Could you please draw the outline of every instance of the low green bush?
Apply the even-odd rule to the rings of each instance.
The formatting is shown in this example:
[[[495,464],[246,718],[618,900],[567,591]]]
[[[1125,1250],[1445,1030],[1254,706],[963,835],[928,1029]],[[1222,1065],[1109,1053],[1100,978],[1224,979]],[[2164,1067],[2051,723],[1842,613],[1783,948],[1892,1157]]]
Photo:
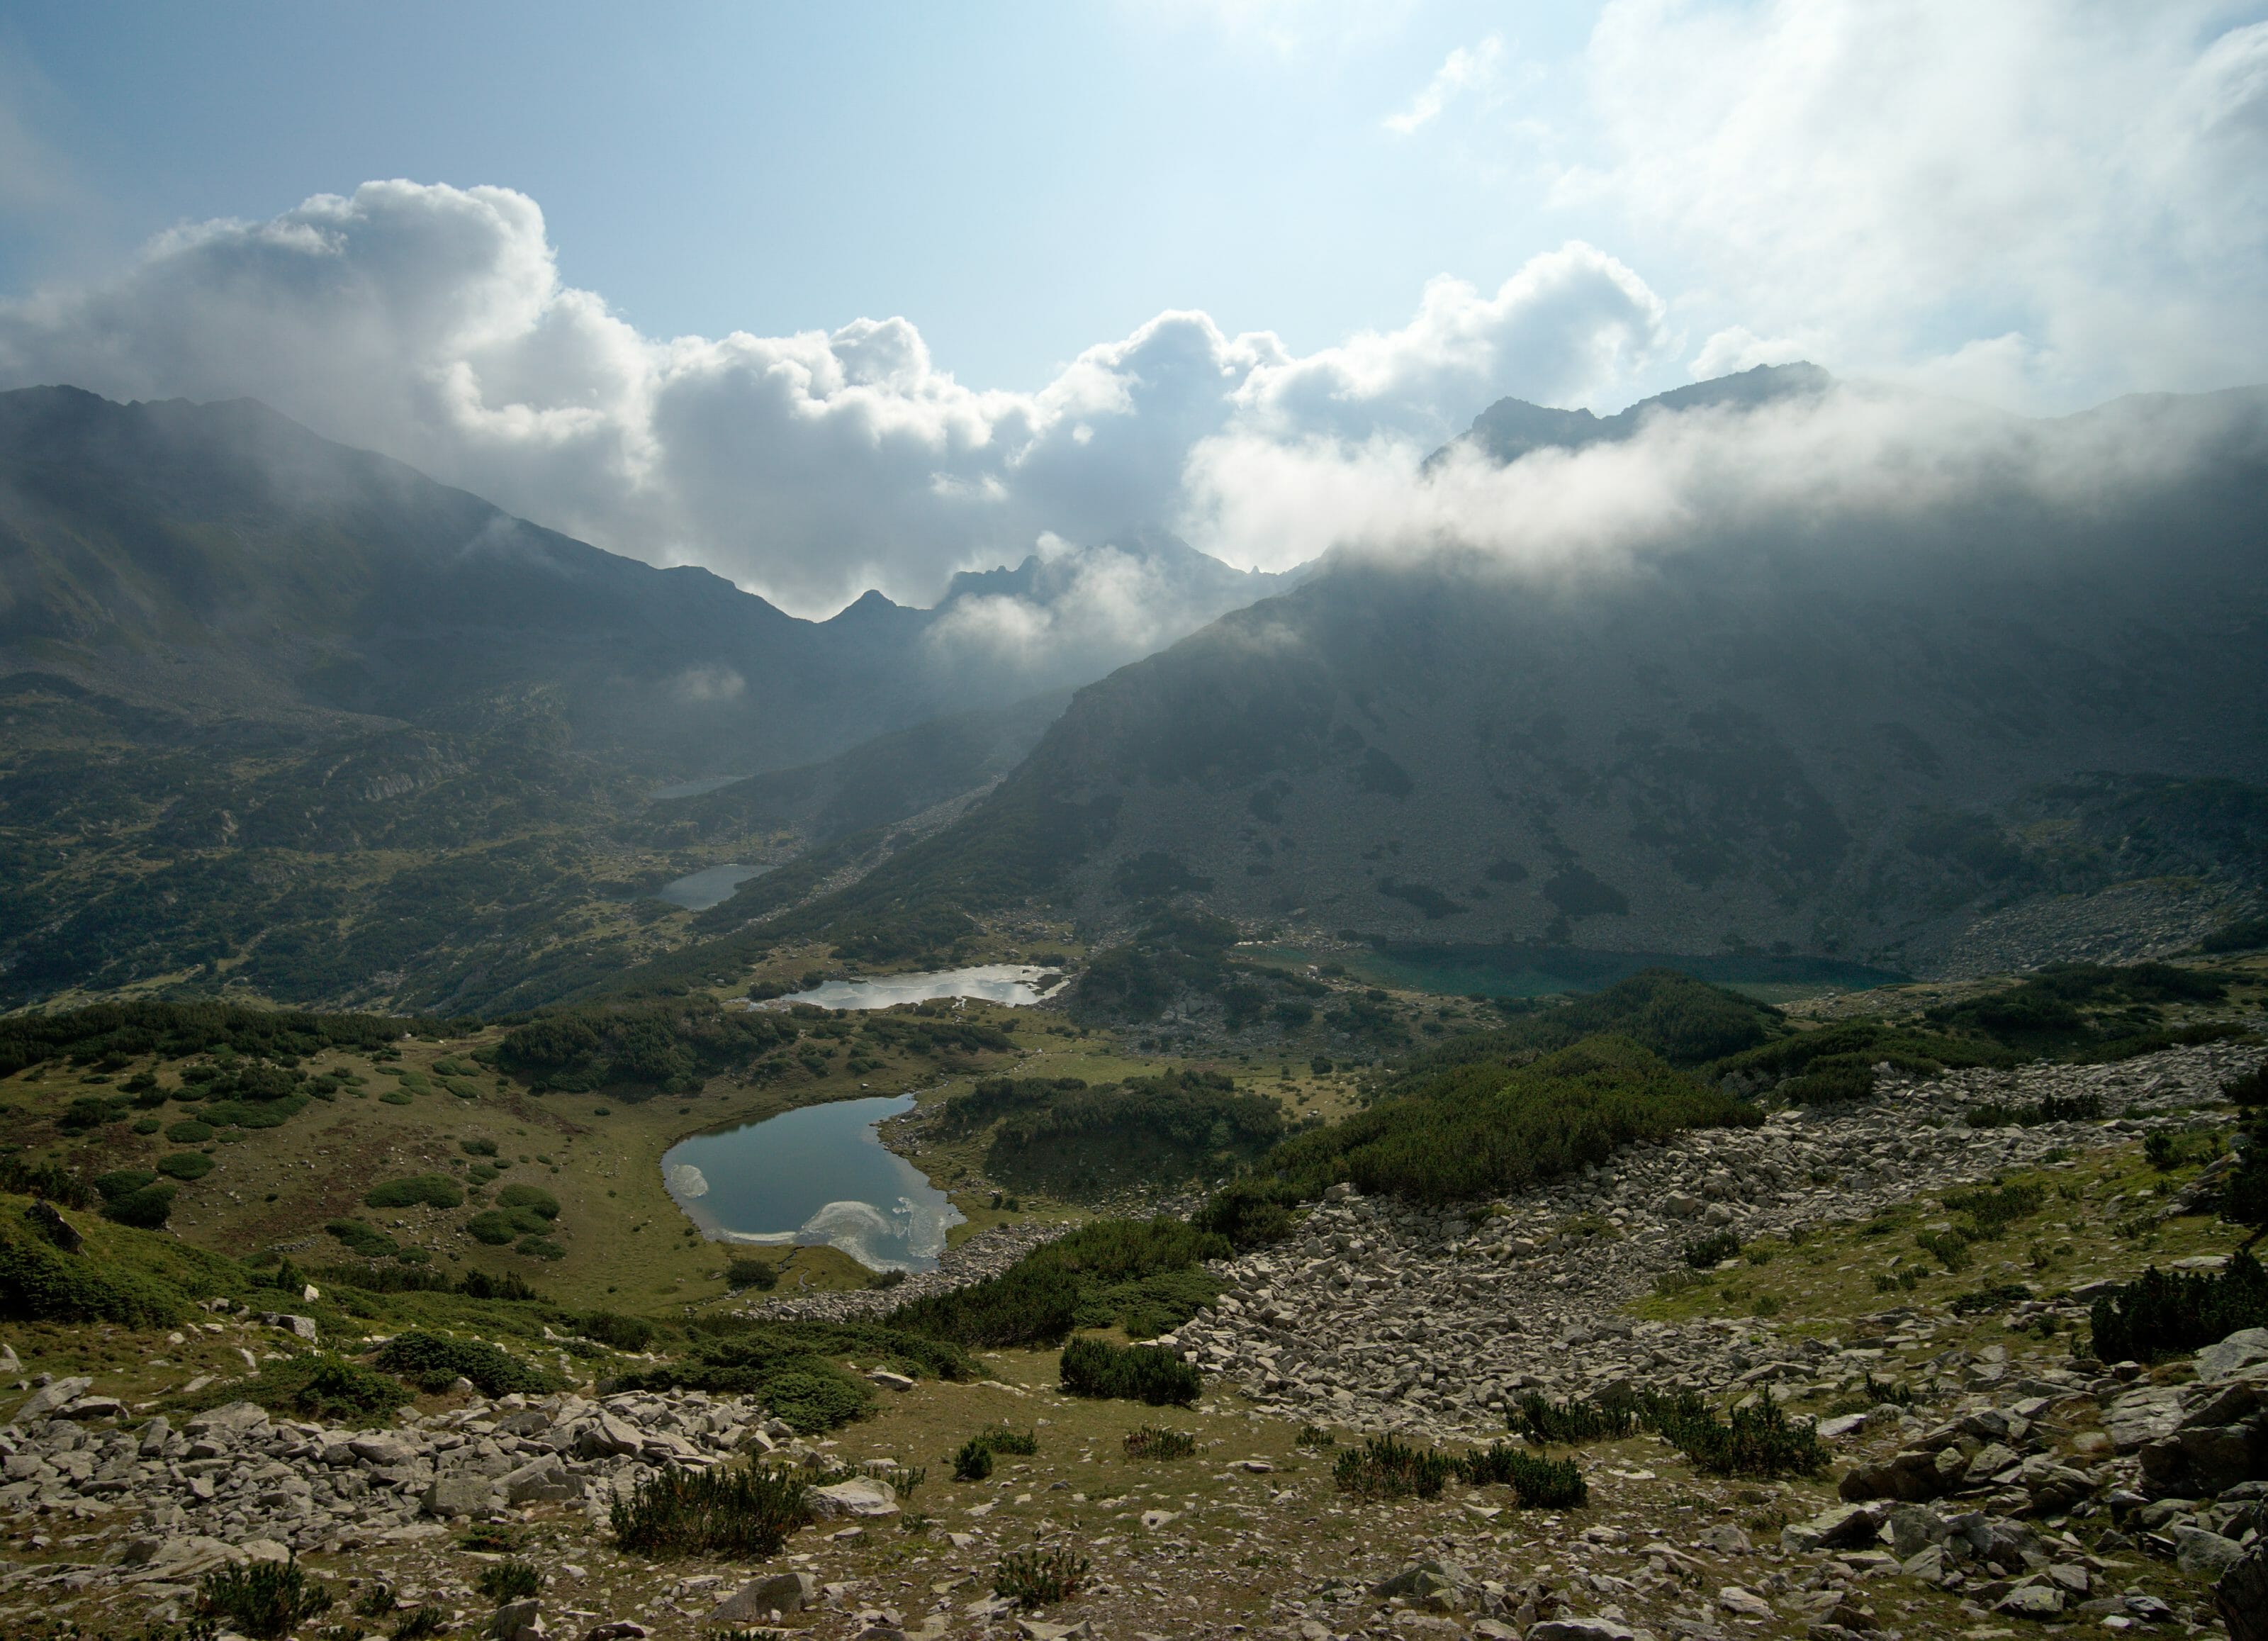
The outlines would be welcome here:
[[[2090,1321],[2093,1354],[2107,1363],[2128,1360],[2150,1363],[2193,1351],[2238,1330],[2268,1325],[2268,1273],[2250,1249],[2240,1249],[2219,1273],[2168,1273],[2152,1266],[2136,1279],[2097,1299],[2091,1308]]]
[[[1470,1486],[1501,1485],[1512,1487],[1521,1507],[1544,1509],[1580,1509],[1587,1504],[1587,1486],[1573,1460],[1544,1460],[1500,1441],[1455,1460],[1459,1476]]]
[[[463,1205],[463,1191],[447,1176],[431,1174],[394,1179],[374,1186],[364,1197],[364,1205],[375,1209],[401,1208],[426,1204],[441,1209],[452,1209]]]
[[[1723,1261],[1739,1256],[1742,1245],[1736,1233],[1728,1229],[1721,1229],[1699,1239],[1688,1242],[1681,1252],[1686,1265],[1697,1269],[1711,1269]]]
[[[2003,1187],[1963,1188],[1946,1192],[1941,1199],[1947,1210],[1967,1217],[1962,1233],[1968,1241],[1999,1240],[2011,1225],[2038,1211],[2047,1199],[2046,1187],[2036,1184],[2014,1184]]]
[[[1126,1434],[1122,1442],[1125,1453],[1129,1459],[1170,1460],[1189,1457],[1197,1451],[1194,1435],[1175,1430],[1144,1425]]]
[[[1937,1232],[1923,1231],[1915,1234],[1916,1247],[1937,1258],[1948,1272],[1956,1272],[1968,1269],[1973,1262],[1969,1240],[1957,1230],[1947,1230]]]
[[[200,1152],[184,1151],[171,1153],[159,1159],[155,1166],[158,1171],[176,1180],[187,1182],[200,1179],[212,1171],[216,1165],[211,1158]]]
[[[1062,1352],[1059,1372],[1063,1388],[1075,1395],[1141,1401],[1151,1405],[1188,1405],[1195,1402],[1202,1390],[1202,1377],[1197,1369],[1170,1350],[1151,1346],[1117,1347],[1098,1339],[1081,1337],[1070,1341]]]
[[[737,1465],[697,1471],[666,1466],[637,1484],[629,1498],[617,1498],[610,1512],[610,1526],[622,1549],[657,1558],[697,1556],[743,1561],[762,1560],[777,1553],[788,1538],[810,1520],[807,1483],[792,1468]]]
[[[1621,1439],[1631,1434],[1638,1424],[1635,1402],[1628,1401],[1603,1401],[1594,1397],[1553,1403],[1539,1394],[1532,1392],[1525,1394],[1508,1416],[1513,1429],[1537,1446],[1572,1446],[1605,1439]]]
[[[1437,1451],[1415,1447],[1390,1435],[1371,1437],[1361,1448],[1340,1452],[1332,1469],[1336,1490],[1371,1499],[1388,1499],[1412,1496],[1428,1499],[1438,1497],[1457,1468],[1454,1460]]]
[[[325,1230],[355,1254],[365,1258],[377,1259],[390,1256],[398,1250],[399,1245],[388,1233],[360,1218],[346,1218],[328,1222]]]
[[[484,1565],[473,1580],[475,1591],[497,1606],[501,1606],[536,1596],[544,1584],[543,1575],[533,1563],[514,1557]]]
[[[643,1352],[655,1341],[660,1330],[649,1320],[600,1310],[585,1315],[577,1326],[583,1337],[625,1352]]]
[[[1698,1394],[1688,1391],[1673,1397],[1647,1398],[1641,1414],[1650,1427],[1683,1453],[1703,1472],[1718,1475],[1763,1478],[1816,1474],[1829,1463],[1829,1453],[1809,1425],[1794,1425],[1767,1390],[1753,1406],[1736,1409],[1725,1419],[1719,1419]]]
[[[728,1261],[725,1274],[727,1285],[736,1291],[753,1288],[762,1291],[776,1288],[779,1279],[777,1267],[770,1261],[747,1256],[735,1256]]]
[[[459,1376],[470,1380],[484,1395],[493,1398],[511,1394],[543,1394],[556,1387],[554,1377],[484,1342],[458,1339],[416,1328],[396,1336],[378,1349],[372,1360],[382,1371],[395,1373],[432,1394],[443,1391]]]
[[[497,1192],[496,1199],[498,1208],[526,1212],[547,1221],[556,1218],[561,1211],[557,1200],[549,1192],[532,1185],[516,1183],[505,1186]]]
[[[1039,1247],[997,1277],[902,1306],[887,1318],[891,1326],[979,1348],[1049,1346],[1060,1343],[1079,1327],[1118,1323],[1155,1333],[1176,1326],[1216,1296],[1219,1288],[1202,1269],[1203,1262],[1234,1252],[1227,1240],[1182,1221],[1162,1217],[1151,1220],[1098,1219]]]
[[[103,1217],[122,1225],[145,1230],[157,1230],[165,1225],[170,1215],[177,1188],[170,1183],[148,1184],[108,1202],[101,1211]]]
[[[722,1335],[707,1337],[698,1349],[673,1362],[627,1374],[611,1382],[622,1389],[700,1389],[716,1394],[752,1394],[801,1434],[817,1434],[864,1417],[873,1406],[874,1388],[866,1380],[843,1371],[844,1359],[921,1377],[961,1380],[976,1377],[976,1363],[956,1344],[880,1323],[762,1321],[734,1318]],[[696,1331],[727,1322],[720,1317],[687,1324]]]
[[[1010,1552],[1000,1559],[994,1578],[994,1593],[1026,1608],[1036,1608],[1064,1601],[1078,1592],[1087,1576],[1090,1560],[1062,1547],[1035,1548]]]
[[[994,1461],[991,1449],[980,1437],[970,1437],[953,1455],[953,1476],[956,1482],[973,1483],[988,1479],[994,1470]]]
[[[293,1556],[283,1563],[253,1562],[245,1565],[217,1568],[203,1575],[197,1586],[194,1607],[201,1618],[232,1628],[254,1641],[276,1641],[331,1607],[333,1593],[308,1579]]]
[[[113,1261],[99,1260],[58,1247],[43,1231],[21,1218],[0,1225],[0,1316],[11,1320],[99,1321],[137,1328],[167,1327],[189,1313],[188,1296],[178,1288]],[[48,1207],[37,1202],[26,1210],[27,1214]]]

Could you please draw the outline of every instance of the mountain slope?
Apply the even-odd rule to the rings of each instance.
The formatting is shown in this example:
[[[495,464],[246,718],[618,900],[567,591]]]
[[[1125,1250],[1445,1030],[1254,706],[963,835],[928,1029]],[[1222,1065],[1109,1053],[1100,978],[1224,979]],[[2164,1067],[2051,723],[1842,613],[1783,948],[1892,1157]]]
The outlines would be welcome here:
[[[1043,892],[1102,930],[1126,927],[1141,901],[1174,892],[1251,924],[1436,940],[1543,941],[1672,953],[1770,947],[1926,967],[1978,916],[2022,896],[2174,872],[2220,876],[2233,893],[2259,882],[2262,808],[2243,784],[2268,780],[2267,394],[2126,402],[2068,422],[2004,428],[2012,444],[2072,455],[2161,439],[2194,456],[2062,492],[2011,480],[1876,506],[1742,511],[1690,522],[1666,548],[1625,565],[1545,576],[1484,553],[1440,550],[1407,563],[1346,555],[1308,580],[1081,691],[1027,762],[959,825],[902,852],[844,894],[793,914],[799,929],[856,928],[934,908]],[[2221,810],[2253,817],[2231,827],[2198,819]]]
[[[604,552],[510,515],[386,458],[329,443],[254,402],[115,404],[69,387],[0,394],[0,671],[50,671],[101,693],[204,718],[249,715],[324,723],[342,715],[428,722],[498,695],[549,688],[578,745],[655,773],[747,774],[825,758],[879,733],[971,708],[997,708],[1093,677],[1145,650],[1094,633],[1038,650],[992,644],[972,607],[1006,597],[1044,616],[1081,594],[1081,571],[1101,555],[1114,570],[1138,567],[1174,637],[1269,589],[1274,578],[1248,577],[1167,539],[1085,550],[957,581],[937,610],[905,609],[873,592],[823,623],[799,620],[697,567],[662,569]]]

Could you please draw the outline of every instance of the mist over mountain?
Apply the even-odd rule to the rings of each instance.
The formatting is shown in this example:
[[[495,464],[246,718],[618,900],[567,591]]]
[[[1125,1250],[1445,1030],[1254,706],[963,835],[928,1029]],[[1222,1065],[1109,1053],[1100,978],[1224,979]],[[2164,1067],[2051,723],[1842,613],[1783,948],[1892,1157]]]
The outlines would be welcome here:
[[[701,568],[658,569],[548,532],[387,459],[328,442],[254,402],[119,404],[68,387],[0,394],[0,997],[12,1003],[132,986],[436,1009],[526,1005],[598,982],[676,939],[656,888],[717,864],[759,872],[851,831],[939,825],[1024,755],[1075,685],[1273,586],[1155,535],[1090,548],[1054,541],[1020,568],[964,577],[934,610],[908,609],[872,593],[825,622],[798,620]],[[723,785],[671,799],[665,783]]]
[[[254,402],[116,404],[68,387],[0,394],[0,669],[54,671],[98,692],[195,716],[423,719],[461,715],[490,696],[551,690],[578,743],[659,774],[749,773],[827,756],[875,734],[954,710],[997,706],[1093,678],[1273,585],[1157,536],[1083,550],[1060,542],[1049,560],[958,579],[935,610],[909,610],[872,592],[828,622],[801,621],[696,566],[657,570],[530,524],[386,458],[327,442]]]
[[[2197,919],[2259,887],[2268,722],[2268,392],[2128,400],[2053,423],[1836,388],[1806,367],[1707,384],[1682,405],[1639,406],[1571,452],[1563,413],[1498,404],[1442,465],[1424,518],[1487,517],[1488,540],[1381,541],[1341,550],[1308,578],[1081,691],[1022,768],[954,828],[901,855],[844,895],[798,914],[806,927],[948,901],[978,910],[987,879],[1071,909],[1092,928],[1129,928],[1167,899],[1281,931],[1692,953],[1779,949],[1931,970],[1992,915],[2038,897],[2183,874],[2213,885]],[[1520,426],[1560,431],[1501,465],[1483,453]]]

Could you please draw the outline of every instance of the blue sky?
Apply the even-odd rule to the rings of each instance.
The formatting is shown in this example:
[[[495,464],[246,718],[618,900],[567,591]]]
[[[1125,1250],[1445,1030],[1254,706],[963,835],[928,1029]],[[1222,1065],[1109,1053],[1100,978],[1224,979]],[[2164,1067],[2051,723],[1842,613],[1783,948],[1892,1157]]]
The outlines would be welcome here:
[[[2223,0],[1613,0],[1547,5],[1439,0],[1108,0],[1060,5],[121,4],[18,0],[0,18],[0,387],[65,379],[116,397],[257,397],[332,438],[386,451],[530,517],[655,563],[703,563],[800,612],[824,613],[870,586],[925,602],[952,572],[1162,526],[1235,563],[1281,569],[1364,531],[1493,531],[1498,521],[1446,516],[1422,459],[1501,395],[1607,410],[1695,379],[1798,358],[1912,392],[2033,413],[2070,411],[2124,392],[2207,390],[2268,379],[2268,6]]]
[[[1497,33],[1541,76],[1518,99],[1541,109],[1588,30],[1591,6],[1359,8],[1366,16],[1152,4],[787,5],[31,4],[11,5],[0,40],[35,135],[68,169],[70,195],[9,224],[0,291],[99,267],[175,222],[266,216],[377,177],[512,187],[541,202],[566,280],[596,291],[648,334],[789,331],[902,313],[917,320],[940,357],[972,383],[1030,389],[1097,337],[1123,335],[1165,307],[1202,307],[1229,330],[1273,328],[1302,350],[1403,320],[1425,279],[1447,270],[1488,284],[1568,236],[1579,214],[1548,210],[1517,179],[1518,155],[1469,151],[1469,110],[1452,110],[1418,141],[1385,128],[1454,48]]]

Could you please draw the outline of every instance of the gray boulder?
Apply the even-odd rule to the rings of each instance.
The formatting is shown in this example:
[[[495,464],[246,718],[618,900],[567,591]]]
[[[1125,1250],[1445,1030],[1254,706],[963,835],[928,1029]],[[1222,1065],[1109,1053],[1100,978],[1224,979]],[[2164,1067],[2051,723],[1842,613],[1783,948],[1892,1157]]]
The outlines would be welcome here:
[[[808,1572],[788,1571],[756,1578],[726,1598],[706,1618],[709,1623],[738,1627],[764,1623],[774,1613],[786,1616],[801,1611],[817,1601],[821,1590],[817,1578]]]
[[[18,1425],[27,1424],[48,1417],[57,1409],[74,1401],[91,1387],[92,1380],[90,1377],[76,1376],[56,1380],[34,1392],[17,1410],[11,1423]]]

